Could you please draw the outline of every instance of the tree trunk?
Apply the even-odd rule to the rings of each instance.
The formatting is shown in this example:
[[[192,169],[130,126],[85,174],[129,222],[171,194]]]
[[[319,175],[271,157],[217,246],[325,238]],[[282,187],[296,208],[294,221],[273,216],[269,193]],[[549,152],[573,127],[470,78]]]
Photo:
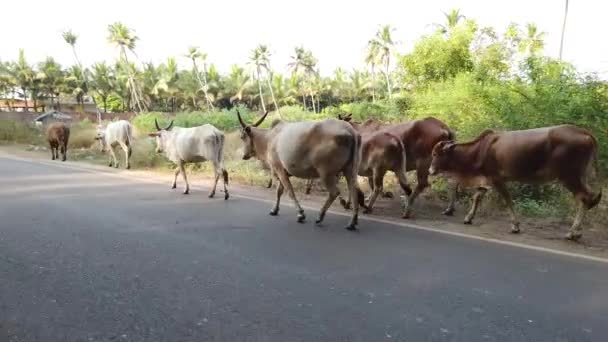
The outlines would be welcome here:
[[[313,109],[313,113],[317,113],[316,110],[316,106],[314,97],[314,93],[313,95],[312,91],[310,95]]]
[[[303,109],[306,110],[307,110],[306,103],[306,95],[304,94],[302,95],[303,105]]]
[[[375,95],[376,85],[376,80],[375,69],[374,65],[371,66],[372,82],[372,102],[374,102],[375,104],[376,98],[376,93]]]
[[[206,68],[204,65],[204,78],[203,76],[204,81],[200,79],[200,75],[198,69],[195,58],[192,58],[193,66],[194,71],[200,86],[203,88],[205,99],[207,103],[208,111],[210,111],[214,109],[214,107],[208,95],[207,88]]]
[[[22,87],[23,94],[24,100],[24,112],[28,112],[29,110],[27,95],[27,91],[25,87]]]
[[[104,113],[107,113],[107,96],[103,96],[105,97],[102,97],[104,109]]]
[[[267,79],[267,83],[270,90],[272,99],[275,106],[275,109],[280,119],[281,118],[282,120],[282,114],[281,116],[280,110],[275,97],[271,81],[272,76],[270,73],[269,76]]]
[[[392,97],[392,91],[390,81],[389,71],[390,61],[390,56],[387,56],[385,66],[385,73],[387,85],[388,94],[388,98],[391,99]]]
[[[260,73],[259,66],[256,71],[257,76],[257,80],[259,91],[260,99],[262,107],[262,109],[264,113],[266,112],[266,108],[263,96],[261,83],[260,80]]]
[[[132,100],[135,102],[136,109],[140,112],[144,111],[143,110],[137,86],[136,85],[134,78],[134,76],[131,71],[127,55],[125,49],[121,45],[121,52],[123,56],[125,64],[126,64],[128,79],[128,83],[129,83]]]
[[[569,1],[567,0],[565,2],[565,10],[563,23],[562,28],[560,44],[559,54],[559,58],[560,62],[562,60],[563,48],[565,32],[567,18],[568,12],[568,7]]]

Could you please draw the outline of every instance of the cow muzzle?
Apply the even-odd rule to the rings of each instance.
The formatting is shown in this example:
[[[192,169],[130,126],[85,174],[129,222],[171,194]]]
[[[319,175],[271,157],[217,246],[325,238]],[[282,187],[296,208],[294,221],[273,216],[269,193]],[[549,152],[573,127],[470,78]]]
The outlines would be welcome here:
[[[437,171],[435,167],[431,166],[429,169],[429,174],[432,175],[436,175],[437,173]]]

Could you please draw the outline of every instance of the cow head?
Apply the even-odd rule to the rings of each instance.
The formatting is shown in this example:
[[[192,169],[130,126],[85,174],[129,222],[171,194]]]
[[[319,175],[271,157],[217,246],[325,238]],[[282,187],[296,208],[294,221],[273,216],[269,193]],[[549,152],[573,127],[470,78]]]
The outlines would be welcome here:
[[[97,141],[98,141],[100,149],[102,153],[106,152],[105,134],[105,130],[102,125],[98,125],[96,129],[96,135],[94,139]]]
[[[429,171],[430,175],[435,175],[447,170],[452,153],[456,145],[454,141],[439,141],[434,147],[432,153],[432,159]]]
[[[173,126],[174,122],[173,119],[170,123],[166,128],[161,128],[158,123],[156,118],[155,120],[155,124],[157,131],[153,133],[149,133],[148,135],[155,138],[156,142],[156,152],[158,153],[162,153],[165,149],[165,145],[167,137],[166,137],[168,132],[170,131]]]
[[[243,159],[246,160],[256,156],[253,133],[252,131],[252,127],[257,127],[263,122],[269,112],[267,110],[265,113],[258,121],[251,125],[246,125],[241,116],[239,111],[237,109],[237,114],[239,122],[241,126],[241,133],[240,137],[243,143],[244,148],[243,149]]]

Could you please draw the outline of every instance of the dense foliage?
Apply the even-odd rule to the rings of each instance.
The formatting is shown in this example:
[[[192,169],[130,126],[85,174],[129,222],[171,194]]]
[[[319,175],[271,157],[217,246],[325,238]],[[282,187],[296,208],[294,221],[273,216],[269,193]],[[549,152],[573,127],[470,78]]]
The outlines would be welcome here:
[[[608,87],[606,82],[593,75],[579,73],[573,66],[543,55],[544,35],[533,23],[522,27],[512,24],[500,32],[490,27],[480,27],[474,20],[466,19],[457,10],[446,13],[446,21],[418,40],[410,53],[400,54],[396,51],[391,26],[381,27],[369,41],[363,60],[366,67],[360,70],[345,70],[338,68],[329,78],[319,75],[318,61],[310,51],[302,47],[295,48],[285,74],[278,73],[271,66],[272,57],[268,46],[260,45],[250,52],[250,62],[245,66],[234,65],[228,73],[221,74],[200,49],[191,47],[181,58],[189,62],[190,68],[180,69],[175,57],[170,57],[163,64],[142,63],[135,53],[139,39],[132,30],[119,22],[108,26],[108,41],[118,48],[117,60],[114,64],[98,63],[86,68],[79,62],[77,52],[78,37],[70,31],[64,33],[64,40],[73,48],[76,64],[69,67],[60,66],[51,56],[38,65],[29,65],[24,51],[19,51],[17,60],[0,62],[0,97],[28,98],[36,102],[43,98],[55,106],[69,98],[82,102],[91,94],[101,110],[146,112],[135,118],[136,125],[151,130],[154,117],[164,119],[160,112],[184,112],[176,117],[177,123],[186,126],[208,122],[227,130],[237,126],[234,107],[240,107],[242,112],[270,110],[287,120],[319,119],[348,111],[361,120],[372,117],[388,121],[403,121],[432,115],[439,118],[455,129],[459,139],[470,139],[484,129],[521,129],[565,123],[575,124],[591,129],[600,142],[603,167],[608,166]]]

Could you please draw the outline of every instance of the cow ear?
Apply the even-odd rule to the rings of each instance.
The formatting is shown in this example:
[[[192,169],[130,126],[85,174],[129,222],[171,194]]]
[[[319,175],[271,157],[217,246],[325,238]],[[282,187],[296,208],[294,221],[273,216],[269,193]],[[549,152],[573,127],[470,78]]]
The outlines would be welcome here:
[[[154,133],[148,133],[148,136],[153,137],[157,137],[160,135],[156,132],[152,132]]]

